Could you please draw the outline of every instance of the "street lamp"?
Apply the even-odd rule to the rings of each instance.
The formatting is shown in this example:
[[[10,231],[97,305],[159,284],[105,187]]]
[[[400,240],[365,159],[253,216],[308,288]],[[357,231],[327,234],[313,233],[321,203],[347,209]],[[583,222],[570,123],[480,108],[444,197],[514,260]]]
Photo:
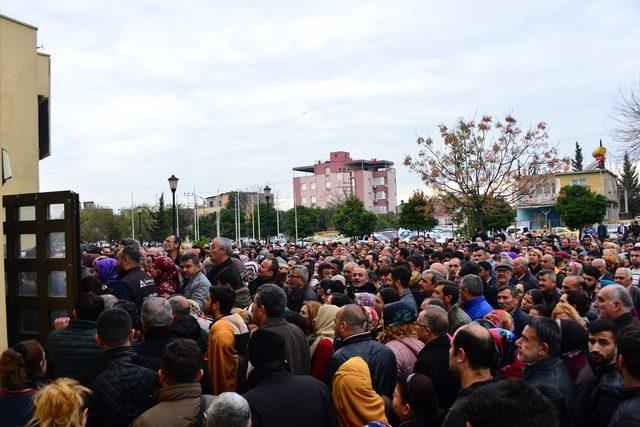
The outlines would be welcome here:
[[[172,174],[172,176],[168,179],[170,188],[172,192],[173,210],[173,235],[177,237],[177,221],[176,210],[175,197],[175,193],[177,189],[178,181],[179,179]]]
[[[138,216],[139,240],[140,244],[142,244],[142,219],[141,221],[142,215],[142,208],[138,206],[137,211]]]
[[[267,209],[266,219],[267,227],[266,239],[266,243],[269,244],[270,229],[269,208],[269,201],[271,194],[271,189],[268,185],[263,189],[266,201]]]

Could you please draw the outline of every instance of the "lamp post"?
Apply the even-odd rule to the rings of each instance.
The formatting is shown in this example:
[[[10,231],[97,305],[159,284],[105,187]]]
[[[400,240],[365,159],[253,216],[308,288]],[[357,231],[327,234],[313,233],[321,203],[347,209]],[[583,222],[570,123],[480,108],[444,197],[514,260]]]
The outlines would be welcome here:
[[[140,207],[137,208],[138,219],[139,237],[139,241],[142,246],[142,208]]]
[[[265,196],[267,208],[266,219],[267,228],[266,237],[266,243],[269,244],[270,229],[269,207],[269,201],[271,194],[271,189],[268,185],[263,189]]]
[[[173,206],[172,210],[173,214],[173,222],[172,220],[173,228],[173,235],[177,237],[177,218],[176,213],[175,194],[177,189],[178,181],[179,179],[172,174],[172,176],[168,179],[170,188],[172,192],[172,198]]]

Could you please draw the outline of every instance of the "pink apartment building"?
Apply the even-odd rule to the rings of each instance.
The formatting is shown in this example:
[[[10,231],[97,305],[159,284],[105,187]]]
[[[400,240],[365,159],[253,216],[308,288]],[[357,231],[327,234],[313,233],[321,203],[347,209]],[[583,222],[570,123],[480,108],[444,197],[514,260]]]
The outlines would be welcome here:
[[[396,177],[393,162],[375,159],[367,160],[351,158],[347,151],[331,152],[329,161],[321,162],[308,166],[294,167],[294,171],[307,173],[309,175],[293,177],[294,199],[294,204],[310,207],[314,206],[324,208],[329,205],[341,203],[350,195],[354,195],[363,202],[367,210],[378,213],[395,213],[397,202]]]

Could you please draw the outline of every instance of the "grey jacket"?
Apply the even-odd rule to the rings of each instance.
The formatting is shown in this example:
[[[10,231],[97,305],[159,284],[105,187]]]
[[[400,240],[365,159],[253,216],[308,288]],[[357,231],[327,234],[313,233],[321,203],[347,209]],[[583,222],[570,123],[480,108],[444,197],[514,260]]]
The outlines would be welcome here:
[[[449,334],[453,335],[457,329],[471,322],[472,320],[468,314],[463,311],[459,304],[454,304],[451,308],[448,313],[449,326]]]
[[[200,309],[204,311],[204,306],[211,287],[211,284],[202,271],[198,271],[193,277],[183,282],[182,284],[180,293],[186,298],[196,301],[200,307]]]

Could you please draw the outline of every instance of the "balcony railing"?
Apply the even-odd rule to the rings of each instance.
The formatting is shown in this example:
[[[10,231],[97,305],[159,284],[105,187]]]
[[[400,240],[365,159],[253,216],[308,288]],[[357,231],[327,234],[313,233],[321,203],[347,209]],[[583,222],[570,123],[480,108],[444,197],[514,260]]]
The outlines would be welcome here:
[[[556,198],[556,194],[536,194],[528,196],[523,196],[516,204],[516,206],[521,207],[542,205],[549,204],[555,204]]]

